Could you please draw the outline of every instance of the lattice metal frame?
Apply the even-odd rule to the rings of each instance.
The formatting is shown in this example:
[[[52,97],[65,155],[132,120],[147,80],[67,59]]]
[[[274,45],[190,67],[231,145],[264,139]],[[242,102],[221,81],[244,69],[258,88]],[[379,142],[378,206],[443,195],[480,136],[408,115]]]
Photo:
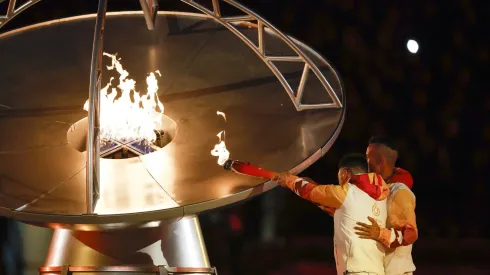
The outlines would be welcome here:
[[[224,26],[244,42],[268,67],[277,78],[288,94],[297,111],[311,109],[342,108],[343,106],[333,89],[320,70],[314,63],[291,38],[284,34],[271,24],[254,12],[233,0],[207,0],[212,2],[213,11],[193,0],[179,0],[195,8]],[[100,94],[102,70],[103,31],[106,14],[107,0],[99,0],[98,10],[94,35],[90,78],[88,124],[87,159],[87,214],[92,214],[98,197],[100,173],[99,163],[100,159],[99,128]],[[316,76],[332,100],[332,103],[310,104],[303,104],[302,101],[306,84],[311,71]],[[303,71],[296,95],[284,76],[274,63],[275,61],[303,63]],[[271,56],[266,54],[264,34],[265,31],[270,32],[285,43],[297,55],[287,56]],[[158,10],[158,0],[139,0],[141,5],[148,29],[153,30]],[[13,18],[29,7],[35,4],[41,0],[31,0],[16,8],[16,0],[8,0],[9,3],[6,16],[0,16],[0,28]],[[234,26],[234,23],[257,21],[258,47]],[[221,6],[223,2],[228,4],[243,12],[245,16],[222,17]]]
[[[6,15],[0,15],[0,28],[9,21],[16,16],[26,9],[34,4],[35,4],[41,0],[31,0],[26,2],[22,5],[16,8],[16,4],[17,0],[7,0],[9,3]],[[5,2],[5,1],[0,0],[0,3]]]
[[[236,1],[232,0],[212,0],[213,7],[212,11],[193,0],[181,0],[213,18],[227,28],[244,42],[249,48],[253,50],[275,75],[290,97],[294,105],[298,111],[309,109],[342,108],[342,104],[333,89],[319,69],[309,57],[290,38],[260,16]],[[302,101],[305,87],[308,80],[310,70],[314,73],[330,96],[332,103],[312,104],[303,104]],[[296,95],[284,76],[273,62],[275,61],[304,63],[304,67],[299,86]],[[265,45],[264,34],[265,30],[271,32],[285,43],[292,50],[298,55],[291,56],[268,56],[265,52]],[[243,22],[257,21],[258,27],[258,47],[247,37],[239,31],[232,23]],[[220,2],[227,3],[246,14],[245,16],[223,17],[221,13]]]
[[[342,108],[343,106],[333,89],[319,69],[297,44],[271,24],[254,12],[234,0],[207,0],[212,2],[214,10],[210,10],[194,0],[179,0],[193,7],[222,24],[238,37],[257,54],[260,59],[265,63],[278,79],[290,97],[294,105],[298,111],[309,109],[338,108]],[[302,101],[305,86],[308,80],[310,71],[317,77],[331,98],[332,103],[310,104],[303,104]],[[299,86],[296,93],[286,80],[284,76],[273,62],[275,61],[304,63],[304,67]],[[265,52],[265,43],[264,34],[265,30],[271,32],[280,39],[294,51],[297,55],[289,56],[268,56]],[[158,0],[139,0],[147,23],[148,29],[153,30],[154,24],[158,9]],[[18,7],[15,7],[17,0],[9,0],[9,4],[6,16],[0,16],[0,28],[10,20],[29,7],[41,0],[31,0]],[[233,23],[247,21],[248,22],[257,21],[258,27],[258,46],[238,30]],[[221,2],[225,2],[243,12],[246,16],[223,17],[221,13]]]

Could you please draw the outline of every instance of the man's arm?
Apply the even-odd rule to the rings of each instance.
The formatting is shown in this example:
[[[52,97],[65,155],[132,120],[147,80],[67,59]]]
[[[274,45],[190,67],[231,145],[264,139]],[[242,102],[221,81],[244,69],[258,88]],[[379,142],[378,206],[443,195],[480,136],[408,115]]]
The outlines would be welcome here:
[[[390,213],[388,213],[388,220],[392,227],[391,229],[381,228],[378,240],[388,247],[394,248],[400,246],[404,246],[412,244],[418,239],[418,231],[416,223],[415,206],[415,198],[408,190],[399,190],[394,196],[390,206]]]
[[[332,207],[328,207],[321,205],[317,204],[318,207],[322,210],[328,214],[333,217],[335,213],[336,209],[337,208]],[[302,177],[302,178],[310,183],[317,184],[314,180],[308,177]]]
[[[333,217],[337,208],[332,207],[328,207],[321,205],[317,204],[318,207],[332,217]],[[316,183],[313,179],[312,179],[308,177],[302,177],[302,178],[311,183],[317,184]]]
[[[302,178],[296,176],[285,174],[280,174],[277,178],[273,179],[278,182],[281,186],[286,187],[293,191],[299,196],[304,199],[308,200],[322,207],[321,208],[325,210],[326,207],[336,209],[341,207],[345,199],[347,192],[348,185],[341,186],[337,185],[321,185],[314,183],[308,181]]]

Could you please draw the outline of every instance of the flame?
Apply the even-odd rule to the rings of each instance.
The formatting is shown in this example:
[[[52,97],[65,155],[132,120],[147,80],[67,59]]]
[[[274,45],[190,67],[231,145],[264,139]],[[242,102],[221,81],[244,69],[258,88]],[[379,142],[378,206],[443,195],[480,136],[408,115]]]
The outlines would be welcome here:
[[[217,110],[217,115],[219,115],[223,117],[226,123],[227,118],[226,120],[226,114],[224,112],[218,111]]]
[[[219,139],[219,143],[215,145],[214,149],[211,151],[211,155],[219,157],[218,158],[218,164],[222,166],[229,158],[230,154],[231,153],[227,150],[225,142],[221,137],[224,131],[222,131],[218,133],[217,136]]]
[[[164,107],[157,96],[158,84],[155,73],[161,76],[160,71],[151,72],[146,79],[147,85],[147,92],[144,96],[135,90],[136,81],[128,78],[129,73],[123,69],[122,65],[115,55],[104,53],[104,56],[109,56],[112,60],[112,65],[107,67],[108,70],[116,70],[119,74],[119,85],[116,87],[120,90],[118,98],[118,89],[111,87],[113,78],[111,78],[109,82],[105,87],[101,89],[100,106],[100,120],[101,136],[102,140],[115,140],[123,142],[134,140],[139,140],[144,143],[150,144],[156,141],[157,136],[154,130],[161,129],[161,124]],[[89,102],[87,99],[83,109],[88,111],[89,107]]]
[[[222,131],[217,134],[218,140],[219,138],[219,143],[215,145],[214,149],[211,151],[211,155],[218,157],[218,159],[217,163],[222,166],[223,166],[230,156],[230,152],[227,150],[226,145],[224,140],[225,135],[225,131]],[[222,116],[226,122],[226,117],[225,113],[218,111],[217,110],[217,115]]]

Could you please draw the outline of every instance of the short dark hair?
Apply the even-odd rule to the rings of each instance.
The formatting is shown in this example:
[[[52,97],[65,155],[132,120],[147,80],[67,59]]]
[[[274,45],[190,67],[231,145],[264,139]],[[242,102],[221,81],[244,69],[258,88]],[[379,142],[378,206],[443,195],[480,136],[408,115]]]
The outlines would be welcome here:
[[[398,151],[398,149],[394,141],[390,138],[386,136],[372,136],[369,140],[369,144],[376,144],[383,145],[394,151]]]
[[[352,154],[347,154],[343,156],[339,162],[338,166],[339,170],[341,168],[346,168],[360,170],[363,172],[367,172],[368,171],[368,167],[367,162],[365,155],[354,153],[350,153]]]

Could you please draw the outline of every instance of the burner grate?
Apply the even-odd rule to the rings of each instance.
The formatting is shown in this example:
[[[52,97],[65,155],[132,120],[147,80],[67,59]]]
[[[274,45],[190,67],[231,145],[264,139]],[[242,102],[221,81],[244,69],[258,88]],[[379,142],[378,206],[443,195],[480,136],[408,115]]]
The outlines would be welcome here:
[[[101,152],[100,157],[108,159],[123,159],[136,157],[154,152],[165,145],[165,140],[167,137],[163,131],[155,131],[157,138],[155,142],[151,144],[149,144],[143,140],[112,140],[114,139],[106,140],[102,140],[100,148]]]

